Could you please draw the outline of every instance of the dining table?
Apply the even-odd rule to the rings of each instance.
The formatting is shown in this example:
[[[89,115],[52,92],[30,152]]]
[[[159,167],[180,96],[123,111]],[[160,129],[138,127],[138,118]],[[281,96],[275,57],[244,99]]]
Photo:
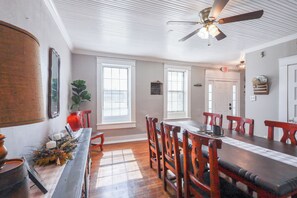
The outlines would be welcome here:
[[[252,136],[231,130],[223,129],[224,134],[220,136],[214,136],[212,133],[212,127],[193,120],[189,120],[185,121],[165,121],[165,123],[181,127],[181,132],[179,135],[179,141],[182,142],[182,133],[185,129],[189,131],[211,136],[221,139],[223,143],[221,149],[218,149],[218,155],[219,171],[230,177],[235,181],[239,181],[248,186],[249,190],[255,191],[257,193],[257,197],[297,197],[297,147],[294,145],[284,143],[277,141],[272,141],[262,137]]]

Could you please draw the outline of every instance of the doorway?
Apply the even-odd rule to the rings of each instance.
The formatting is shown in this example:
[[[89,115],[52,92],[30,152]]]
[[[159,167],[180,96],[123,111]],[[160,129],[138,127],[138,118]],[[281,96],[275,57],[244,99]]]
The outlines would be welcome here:
[[[228,124],[226,117],[227,115],[231,115],[236,116],[240,115],[240,73],[236,72],[232,72],[224,73],[220,71],[210,70],[206,70],[206,87],[205,92],[206,90],[205,97],[206,95],[205,102],[206,100],[205,107],[205,111],[215,113],[223,114],[223,127],[227,128]]]
[[[297,122],[297,55],[295,56],[288,57],[280,59],[279,60],[279,112],[279,119],[280,121],[289,122]]]

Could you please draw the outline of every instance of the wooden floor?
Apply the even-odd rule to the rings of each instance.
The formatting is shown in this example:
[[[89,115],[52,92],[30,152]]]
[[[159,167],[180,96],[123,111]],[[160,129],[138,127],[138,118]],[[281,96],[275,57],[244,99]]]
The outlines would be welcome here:
[[[156,169],[152,169],[149,167],[148,148],[147,141],[139,141],[137,142],[124,143],[108,145],[104,145],[104,151],[99,153],[93,151],[91,155],[93,161],[91,171],[90,194],[91,198],[101,197],[102,198],[115,198],[138,197],[145,198],[156,197],[160,198],[167,197],[175,197],[175,193],[168,186],[169,194],[163,190],[163,185],[162,180],[157,177]]]

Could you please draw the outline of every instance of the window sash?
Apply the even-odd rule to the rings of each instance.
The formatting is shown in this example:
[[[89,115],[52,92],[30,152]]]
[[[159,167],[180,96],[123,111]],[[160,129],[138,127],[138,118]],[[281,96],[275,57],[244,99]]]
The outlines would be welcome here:
[[[190,118],[191,112],[190,105],[191,107],[191,90],[190,86],[191,78],[191,66],[183,66],[165,65],[164,68],[165,91],[164,110],[164,115],[165,115],[164,119],[181,119]]]
[[[108,64],[102,63],[102,76],[103,80],[102,81],[103,85],[102,107],[101,111],[102,117],[102,123],[106,123],[121,122],[131,121],[131,115],[130,86],[129,88],[130,80],[129,71],[130,67],[128,65]]]

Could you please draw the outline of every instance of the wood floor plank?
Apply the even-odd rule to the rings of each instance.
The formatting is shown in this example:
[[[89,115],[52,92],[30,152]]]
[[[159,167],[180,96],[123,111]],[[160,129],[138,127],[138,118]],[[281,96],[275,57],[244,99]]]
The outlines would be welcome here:
[[[92,162],[90,185],[90,197],[95,198],[99,197],[102,198],[129,198],[133,197],[150,198],[155,197],[162,198],[175,197],[175,192],[168,187],[168,192],[164,191],[162,180],[158,178],[156,170],[149,167],[148,146],[146,141],[139,141],[135,142],[123,143],[118,144],[104,145],[104,151],[99,153],[95,152],[91,152]]]

